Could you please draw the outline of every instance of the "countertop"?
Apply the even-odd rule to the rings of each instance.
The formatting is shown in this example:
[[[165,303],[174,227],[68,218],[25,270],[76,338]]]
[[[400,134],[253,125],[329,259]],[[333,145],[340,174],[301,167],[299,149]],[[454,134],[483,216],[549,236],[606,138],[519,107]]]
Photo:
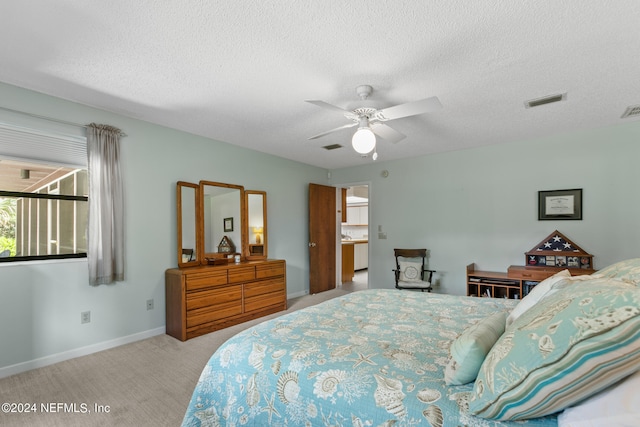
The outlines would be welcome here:
[[[368,243],[368,239],[342,239],[341,242],[343,244],[349,244],[364,243]]]

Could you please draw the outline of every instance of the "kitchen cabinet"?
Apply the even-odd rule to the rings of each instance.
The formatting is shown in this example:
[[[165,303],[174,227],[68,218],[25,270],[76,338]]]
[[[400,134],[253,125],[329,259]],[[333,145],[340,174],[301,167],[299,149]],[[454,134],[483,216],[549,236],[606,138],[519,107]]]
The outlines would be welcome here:
[[[354,250],[355,244],[352,242],[342,242],[342,275],[341,275],[343,283],[352,282],[354,275]]]
[[[360,241],[356,240],[354,243],[354,270],[360,270],[368,268],[368,241]]]
[[[368,225],[368,206],[347,206],[347,225]]]

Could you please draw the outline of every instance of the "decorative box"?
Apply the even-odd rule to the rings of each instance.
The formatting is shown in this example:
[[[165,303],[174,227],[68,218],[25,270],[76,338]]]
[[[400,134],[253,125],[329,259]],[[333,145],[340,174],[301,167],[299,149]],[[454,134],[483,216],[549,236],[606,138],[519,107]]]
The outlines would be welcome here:
[[[235,253],[235,246],[228,236],[224,236],[220,242],[218,246],[218,251],[219,253],[223,253],[230,254]]]

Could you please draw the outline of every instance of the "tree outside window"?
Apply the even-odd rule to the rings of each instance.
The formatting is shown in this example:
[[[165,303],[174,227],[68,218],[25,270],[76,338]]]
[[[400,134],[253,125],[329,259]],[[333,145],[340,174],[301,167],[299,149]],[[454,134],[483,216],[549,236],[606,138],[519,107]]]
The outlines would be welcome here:
[[[15,226],[16,222],[16,200],[9,198],[0,198],[0,256],[15,256],[16,254]]]

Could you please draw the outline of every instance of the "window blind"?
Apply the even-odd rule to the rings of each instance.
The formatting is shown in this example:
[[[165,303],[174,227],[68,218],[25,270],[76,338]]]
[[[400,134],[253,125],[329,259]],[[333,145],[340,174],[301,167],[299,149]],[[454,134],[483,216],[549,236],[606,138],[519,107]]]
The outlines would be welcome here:
[[[87,167],[87,155],[85,129],[71,126],[47,123],[43,120],[30,117],[20,117],[16,114],[10,114],[6,112],[0,112],[0,156],[17,160],[55,164],[63,166],[85,168]]]

